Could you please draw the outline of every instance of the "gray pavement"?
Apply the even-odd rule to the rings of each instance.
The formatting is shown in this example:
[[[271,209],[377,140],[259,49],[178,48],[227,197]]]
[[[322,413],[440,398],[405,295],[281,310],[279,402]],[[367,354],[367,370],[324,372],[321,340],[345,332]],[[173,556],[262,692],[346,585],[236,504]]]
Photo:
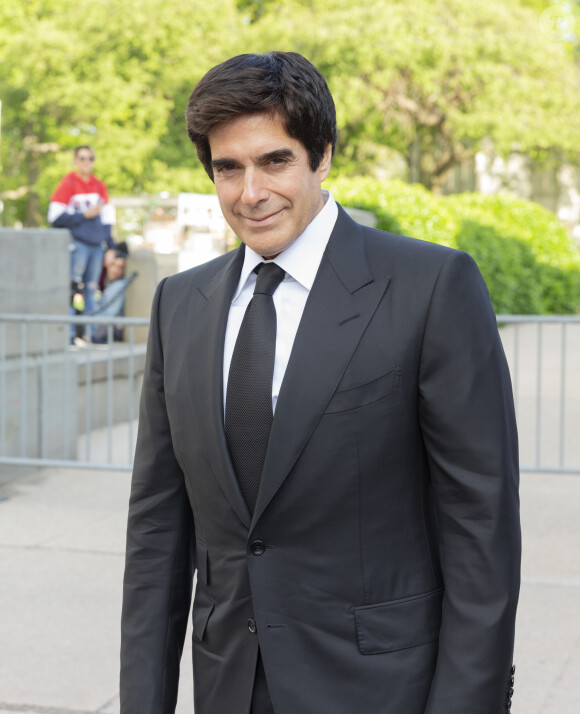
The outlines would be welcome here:
[[[118,687],[119,626],[126,512],[130,478],[129,473],[47,469],[23,476],[5,471],[0,489],[0,714],[119,714]],[[580,476],[523,474],[521,491],[524,543],[523,580],[516,641],[516,684],[512,711],[516,714],[578,714],[580,707]],[[178,714],[193,713],[190,654],[185,650]]]

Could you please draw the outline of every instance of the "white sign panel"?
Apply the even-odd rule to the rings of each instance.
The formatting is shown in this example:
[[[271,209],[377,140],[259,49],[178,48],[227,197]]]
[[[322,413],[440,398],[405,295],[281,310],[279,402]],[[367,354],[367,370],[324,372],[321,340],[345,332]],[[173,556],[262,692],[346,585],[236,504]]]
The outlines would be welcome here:
[[[185,226],[194,227],[199,230],[203,230],[213,233],[223,234],[226,229],[226,224],[219,203],[217,196],[209,194],[180,193],[178,197],[178,210],[177,223],[181,226]]]

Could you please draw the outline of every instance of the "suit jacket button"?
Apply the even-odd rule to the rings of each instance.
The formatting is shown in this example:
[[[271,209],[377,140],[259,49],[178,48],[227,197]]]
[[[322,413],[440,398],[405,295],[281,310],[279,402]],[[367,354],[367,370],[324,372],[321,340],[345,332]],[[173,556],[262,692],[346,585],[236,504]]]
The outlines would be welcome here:
[[[266,547],[265,543],[261,540],[257,540],[251,543],[250,549],[252,554],[256,556],[259,556],[265,553]]]
[[[249,619],[247,625],[248,623],[248,628],[251,633],[256,633],[257,629],[257,627],[255,622],[253,619]]]

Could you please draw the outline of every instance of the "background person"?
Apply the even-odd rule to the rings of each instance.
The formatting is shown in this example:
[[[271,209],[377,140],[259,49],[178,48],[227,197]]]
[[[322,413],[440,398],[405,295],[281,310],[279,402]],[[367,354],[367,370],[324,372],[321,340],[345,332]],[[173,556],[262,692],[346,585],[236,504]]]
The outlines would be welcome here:
[[[51,197],[48,213],[48,221],[54,227],[70,229],[73,240],[71,255],[71,289],[73,293],[80,291],[84,298],[84,312],[89,315],[97,309],[95,296],[103,266],[113,260],[115,255],[115,244],[111,232],[115,217],[114,207],[109,203],[107,190],[104,182],[96,178],[93,174],[95,155],[90,146],[83,145],[74,149],[74,163],[76,168],[62,179]],[[71,341],[75,337],[76,329],[71,325]]]
[[[216,189],[224,216],[243,243],[237,250],[160,282],[153,304],[129,511],[123,605],[120,696],[122,714],[171,714],[175,709],[182,647],[189,614],[194,569],[198,578],[192,612],[195,714],[489,714],[509,711],[513,687],[512,658],[520,566],[517,434],[509,374],[487,288],[473,260],[463,252],[357,225],[320,185],[328,177],[336,136],[335,106],[323,76],[304,57],[290,52],[236,56],[209,71],[193,91],[186,112],[188,133]]]
[[[98,302],[97,315],[102,316],[123,316],[125,311],[126,292],[131,281],[137,276],[134,272],[128,279],[126,275],[126,263],[128,255],[128,247],[124,241],[116,245],[114,258],[108,264],[104,271],[104,279],[102,278],[102,289],[101,296]],[[93,341],[102,344],[108,342],[108,325],[95,325],[95,332],[93,336]],[[119,325],[113,325],[113,341],[123,341],[123,327]]]

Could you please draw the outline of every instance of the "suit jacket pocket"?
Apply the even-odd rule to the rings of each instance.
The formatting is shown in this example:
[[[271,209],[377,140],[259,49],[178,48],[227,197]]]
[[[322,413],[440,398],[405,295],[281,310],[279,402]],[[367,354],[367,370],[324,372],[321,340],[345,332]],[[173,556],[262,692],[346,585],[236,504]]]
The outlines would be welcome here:
[[[369,382],[335,392],[325,412],[327,414],[343,412],[366,406],[389,396],[398,391],[399,387],[401,372],[401,368],[396,368]]]
[[[375,654],[392,652],[429,643],[438,639],[441,619],[442,588],[433,591],[399,600],[384,603],[355,607],[354,612],[359,648],[362,654]]]
[[[193,623],[193,632],[195,637],[200,641],[202,640],[204,635],[209,618],[214,608],[215,603],[204,590],[198,587],[196,593],[194,602],[192,619]]]

